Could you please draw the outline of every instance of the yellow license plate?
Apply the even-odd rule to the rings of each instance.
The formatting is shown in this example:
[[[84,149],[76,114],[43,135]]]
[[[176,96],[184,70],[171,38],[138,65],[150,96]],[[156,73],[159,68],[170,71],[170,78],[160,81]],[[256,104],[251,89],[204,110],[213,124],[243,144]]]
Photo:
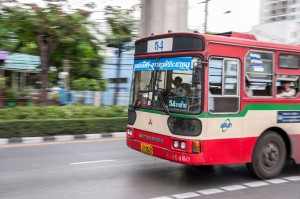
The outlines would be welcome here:
[[[141,152],[149,155],[153,156],[153,146],[148,144],[142,143],[141,144]]]

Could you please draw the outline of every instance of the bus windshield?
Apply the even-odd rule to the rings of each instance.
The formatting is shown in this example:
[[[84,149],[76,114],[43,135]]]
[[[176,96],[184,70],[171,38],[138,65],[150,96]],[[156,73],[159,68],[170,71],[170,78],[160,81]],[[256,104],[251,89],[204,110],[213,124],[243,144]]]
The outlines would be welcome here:
[[[167,58],[163,57],[164,58],[137,59],[134,63],[134,77],[132,86],[131,99],[130,104],[136,108],[140,108],[156,110],[162,110],[167,113],[174,112],[180,112],[197,114],[201,111],[202,81],[203,70],[200,57],[173,57]]]

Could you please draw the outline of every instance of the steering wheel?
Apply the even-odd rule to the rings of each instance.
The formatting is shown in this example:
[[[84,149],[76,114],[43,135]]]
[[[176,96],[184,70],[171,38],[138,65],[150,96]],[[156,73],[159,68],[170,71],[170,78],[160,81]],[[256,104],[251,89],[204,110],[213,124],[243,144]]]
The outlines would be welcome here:
[[[171,96],[174,95],[172,92],[168,91],[165,89],[159,88],[158,90],[161,95],[165,97],[167,96]]]

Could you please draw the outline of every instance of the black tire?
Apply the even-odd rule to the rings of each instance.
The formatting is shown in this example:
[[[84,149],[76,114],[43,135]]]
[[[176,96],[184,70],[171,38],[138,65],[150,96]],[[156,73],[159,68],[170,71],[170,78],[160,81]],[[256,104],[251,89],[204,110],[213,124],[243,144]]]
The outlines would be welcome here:
[[[267,131],[260,137],[255,146],[252,156],[252,163],[247,163],[247,167],[250,173],[256,177],[260,179],[268,179],[273,178],[279,174],[285,166],[287,155],[287,151],[285,143],[282,137],[278,133],[271,131]]]

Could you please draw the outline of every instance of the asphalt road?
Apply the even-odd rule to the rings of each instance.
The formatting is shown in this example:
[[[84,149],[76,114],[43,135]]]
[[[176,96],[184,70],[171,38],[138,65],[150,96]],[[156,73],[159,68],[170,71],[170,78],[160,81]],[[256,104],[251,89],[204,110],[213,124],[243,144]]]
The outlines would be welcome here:
[[[248,173],[244,165],[215,166],[210,168],[190,167],[165,161],[141,154],[128,148],[124,139],[104,139],[100,140],[29,145],[8,145],[0,147],[0,199],[106,199],[147,199],[151,198],[160,199],[183,198],[229,198],[282,199],[300,199],[300,165],[288,165],[279,177],[271,181],[257,181]]]

